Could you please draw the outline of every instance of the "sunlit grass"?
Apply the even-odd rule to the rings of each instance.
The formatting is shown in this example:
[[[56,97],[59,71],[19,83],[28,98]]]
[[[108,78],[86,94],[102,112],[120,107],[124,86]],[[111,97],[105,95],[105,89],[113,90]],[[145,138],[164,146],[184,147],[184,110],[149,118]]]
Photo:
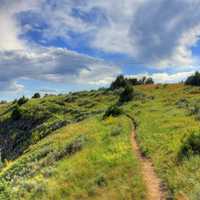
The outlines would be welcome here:
[[[200,96],[194,95],[200,90],[197,88],[174,84],[176,85],[144,86],[139,86],[137,89],[148,96],[154,96],[153,100],[146,100],[142,102],[133,102],[126,106],[127,112],[130,112],[135,118],[139,124],[137,132],[139,143],[143,152],[146,156],[151,158],[155,166],[157,172],[167,187],[169,192],[169,195],[175,197],[183,195],[193,200],[197,200],[199,197],[200,188],[198,189],[200,181],[200,157],[196,156],[186,159],[182,162],[176,161],[185,137],[186,137],[194,132],[200,133],[200,124],[198,120],[196,120],[194,115],[190,115],[187,108],[179,108],[176,103],[181,99],[186,99],[189,103],[189,105],[198,100]]]
[[[9,165],[0,175],[1,179],[7,180],[8,184],[7,191],[13,191],[9,193],[11,199],[40,199],[44,200],[49,199],[133,199],[144,199],[145,190],[140,173],[140,168],[137,160],[132,151],[130,141],[131,123],[129,119],[124,116],[117,118],[108,118],[104,121],[100,118],[91,118],[78,124],[70,125],[60,130],[44,139],[40,142],[30,147],[26,153],[14,162]],[[55,160],[54,156],[64,148],[68,144],[80,137],[84,137],[84,142],[82,148],[73,154]],[[113,136],[112,131],[114,127],[120,127],[120,134]],[[45,159],[51,155],[50,159]]]

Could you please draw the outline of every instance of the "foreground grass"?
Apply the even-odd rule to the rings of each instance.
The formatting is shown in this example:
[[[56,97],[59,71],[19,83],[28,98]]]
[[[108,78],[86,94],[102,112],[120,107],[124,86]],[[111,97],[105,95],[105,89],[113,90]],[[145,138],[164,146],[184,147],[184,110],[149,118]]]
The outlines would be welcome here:
[[[50,135],[36,144],[29,147],[26,153],[5,167],[0,175],[0,179],[2,183],[0,189],[0,199],[18,199],[22,200],[35,199],[39,199],[43,200],[50,199],[101,199],[130,199],[141,200],[145,199],[145,190],[140,173],[140,167],[136,158],[132,152],[130,141],[130,135],[132,126],[130,120],[124,116],[116,118],[109,118],[103,121],[100,117],[93,117],[78,123],[70,125],[61,129]]]
[[[200,133],[200,124],[194,115],[190,115],[187,109],[180,107],[178,102],[183,99],[187,101],[189,106],[200,100],[199,92],[200,92],[198,88],[187,87],[182,85],[163,85],[159,86],[141,86],[136,89],[142,91],[146,96],[146,100],[140,101],[135,101],[125,106],[128,112],[134,116],[138,123],[138,138],[142,151],[146,156],[151,158],[154,164],[156,171],[162,179],[168,190],[168,195],[173,199],[181,199],[186,197],[192,200],[198,200],[200,196],[200,157],[191,155],[189,158],[185,158],[181,161],[178,160],[178,156],[185,139],[194,132]]]

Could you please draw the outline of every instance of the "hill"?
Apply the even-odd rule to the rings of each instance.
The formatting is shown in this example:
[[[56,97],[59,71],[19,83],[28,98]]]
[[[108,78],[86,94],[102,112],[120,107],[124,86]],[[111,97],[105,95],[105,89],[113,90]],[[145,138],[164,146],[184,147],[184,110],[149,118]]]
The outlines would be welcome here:
[[[30,100],[19,107],[20,111],[20,118],[16,120],[12,118],[13,111],[16,107],[17,102],[1,105],[0,116],[0,146],[2,150],[2,164],[0,176],[0,199],[57,199],[133,199],[137,200],[148,199],[148,188],[144,180],[141,161],[132,149],[130,137],[134,124],[137,128],[136,138],[143,156],[151,160],[156,173],[162,184],[161,188],[168,198],[175,199],[185,199],[198,200],[200,191],[200,167],[200,135],[199,131],[200,101],[200,88],[178,84],[163,85],[144,85],[134,86],[134,95],[132,100],[118,105],[120,90],[114,90],[102,89],[95,91],[72,93],[66,95],[50,96]],[[114,103],[122,112],[113,116],[103,117]]]

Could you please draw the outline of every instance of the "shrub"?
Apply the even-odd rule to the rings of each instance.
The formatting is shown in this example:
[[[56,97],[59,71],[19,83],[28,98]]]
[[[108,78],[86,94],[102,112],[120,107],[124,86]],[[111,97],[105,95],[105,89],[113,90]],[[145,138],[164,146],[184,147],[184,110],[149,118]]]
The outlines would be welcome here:
[[[196,73],[188,77],[186,81],[185,82],[186,85],[189,85],[200,86],[200,73],[198,72],[194,72]]]
[[[152,78],[150,77],[146,79],[145,84],[154,84],[154,82]]]
[[[18,120],[22,117],[22,113],[18,105],[16,106],[15,106],[12,112],[11,117],[13,120]]]
[[[194,133],[190,135],[184,142],[179,153],[179,158],[188,157],[191,155],[200,155],[200,134]]]
[[[128,84],[127,84],[125,88],[124,87],[124,91],[120,94],[119,102],[122,103],[127,102],[132,100],[134,96],[134,90],[132,86]]]
[[[55,161],[61,160],[62,159],[66,156],[70,156],[76,153],[81,150],[87,141],[87,138],[84,136],[80,135],[80,136],[76,138],[70,143],[66,145],[62,151],[59,151],[54,153],[54,157]]]
[[[41,98],[40,93],[36,93],[31,97],[34,98],[40,98],[40,96]]]
[[[104,118],[106,118],[110,116],[120,116],[118,115],[122,114],[122,110],[116,105],[113,105],[109,107],[106,111],[103,117]]]
[[[191,115],[195,115],[195,118],[198,120],[200,120],[200,108],[199,104],[195,104],[194,106],[190,107],[189,106],[189,111]]]
[[[127,79],[130,84],[133,85],[143,85],[150,84],[154,84],[154,80],[150,77],[145,77],[145,76],[139,79],[135,78],[129,78]]]
[[[138,85],[138,79],[136,78],[129,78],[128,81],[131,85]]]
[[[116,136],[120,135],[122,131],[122,127],[118,126],[117,127],[113,127],[110,134],[112,136]]]
[[[139,79],[135,78],[124,78],[124,76],[123,75],[119,75],[114,82],[113,81],[110,87],[110,89],[115,90],[121,88],[125,88],[128,84],[131,85],[139,85],[154,84],[154,81],[151,77],[147,77],[145,76]]]
[[[113,90],[118,89],[122,87],[122,88],[126,86],[127,85],[127,81],[124,77],[123,75],[119,75],[113,83],[112,81],[110,88]]]
[[[188,107],[189,104],[188,103],[187,99],[181,98],[183,99],[178,100],[176,103],[176,104],[178,108],[183,108]]]
[[[17,102],[18,105],[20,106],[24,104],[28,101],[28,98],[25,98],[24,96],[20,98]]]

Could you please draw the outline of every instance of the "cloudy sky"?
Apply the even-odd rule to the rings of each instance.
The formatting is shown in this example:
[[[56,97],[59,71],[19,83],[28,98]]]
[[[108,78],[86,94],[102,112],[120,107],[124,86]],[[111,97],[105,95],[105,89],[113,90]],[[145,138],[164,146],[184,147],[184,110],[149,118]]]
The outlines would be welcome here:
[[[200,30],[200,0],[80,0],[0,0],[0,99],[11,99],[23,95],[30,95],[37,91],[45,93],[56,93],[66,91],[88,89],[95,88],[108,85],[117,75],[122,73],[129,76],[136,75],[140,76],[145,75],[151,75],[158,82],[177,82],[183,80],[194,71],[199,69],[200,59],[200,44],[199,40]]]

